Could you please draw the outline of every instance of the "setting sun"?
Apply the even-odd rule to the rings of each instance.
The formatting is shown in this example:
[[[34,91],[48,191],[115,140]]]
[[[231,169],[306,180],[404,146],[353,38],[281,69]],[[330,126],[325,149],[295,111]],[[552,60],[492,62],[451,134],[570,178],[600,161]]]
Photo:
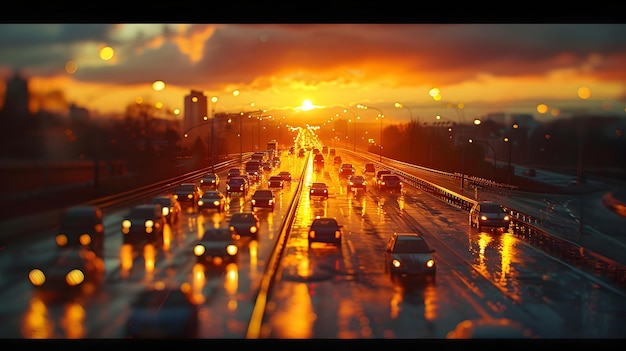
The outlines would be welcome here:
[[[305,111],[308,111],[314,109],[314,107],[310,99],[305,99],[302,103],[301,109]]]

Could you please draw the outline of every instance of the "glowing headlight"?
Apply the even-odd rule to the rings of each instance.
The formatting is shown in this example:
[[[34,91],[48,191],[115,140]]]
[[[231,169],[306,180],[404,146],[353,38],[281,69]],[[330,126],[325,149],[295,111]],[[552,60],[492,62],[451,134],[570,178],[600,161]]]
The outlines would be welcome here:
[[[146,228],[152,228],[154,225],[154,221],[149,219],[150,220],[146,220],[144,224]]]
[[[193,251],[196,256],[198,256],[198,257],[203,255],[205,251],[205,247],[203,245],[199,244],[195,246],[194,245]]]
[[[62,247],[67,245],[68,243],[68,239],[66,235],[64,234],[58,234],[56,237],[56,241],[57,245]]]
[[[426,263],[426,267],[432,268],[433,266],[434,268],[435,263],[436,262],[432,259],[429,259]]]
[[[162,211],[163,216],[167,216],[169,213],[170,212],[169,207],[164,207],[163,206]]]
[[[255,226],[251,226],[249,230],[251,234],[252,233],[256,233],[257,231],[257,227]]]
[[[392,261],[392,265],[397,268],[398,268],[402,266],[402,262],[399,260],[397,259],[395,259]]]
[[[122,228],[126,228],[127,229],[131,227],[131,221],[127,219],[126,219],[122,221]]]
[[[216,206],[219,206],[220,202],[219,200],[216,200],[212,203]]]
[[[85,246],[90,244],[91,242],[91,237],[89,234],[85,233],[84,233],[79,236],[79,241],[81,245]]]
[[[40,286],[44,284],[46,280],[46,277],[44,273],[39,269],[34,269],[29,272],[29,279],[32,284],[36,286]]]
[[[70,286],[75,286],[81,284],[85,279],[84,273],[80,270],[78,269],[73,269],[73,270],[69,272],[66,276],[66,283]]]
[[[236,245],[232,244],[231,244],[227,246],[226,251],[230,256],[232,256],[236,255],[238,251],[238,247]]]

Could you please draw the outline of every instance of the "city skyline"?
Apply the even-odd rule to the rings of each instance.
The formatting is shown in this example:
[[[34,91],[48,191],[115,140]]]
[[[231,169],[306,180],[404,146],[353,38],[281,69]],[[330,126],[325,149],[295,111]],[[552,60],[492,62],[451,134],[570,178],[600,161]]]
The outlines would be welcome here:
[[[182,118],[184,97],[192,90],[202,91],[207,97],[218,97],[214,110],[218,113],[239,113],[252,103],[259,109],[288,113],[303,120],[318,114],[320,120],[346,109],[369,118],[367,112],[356,110],[357,104],[369,105],[383,111],[390,121],[431,120],[439,113],[459,122],[492,113],[532,113],[540,121],[578,111],[624,115],[626,71],[621,63],[626,51],[626,45],[622,40],[626,25],[620,24],[215,24],[2,24],[0,28],[0,76],[4,82],[17,72],[28,80],[30,92],[42,97],[62,91],[68,102],[86,108],[96,116],[122,114],[128,105],[138,100],[175,113],[173,118]],[[432,87],[441,89],[441,101],[435,101],[429,94]],[[307,99],[317,108],[311,111],[298,110]],[[6,87],[0,87],[0,97],[5,95]],[[543,113],[536,109],[541,105],[545,107]]]

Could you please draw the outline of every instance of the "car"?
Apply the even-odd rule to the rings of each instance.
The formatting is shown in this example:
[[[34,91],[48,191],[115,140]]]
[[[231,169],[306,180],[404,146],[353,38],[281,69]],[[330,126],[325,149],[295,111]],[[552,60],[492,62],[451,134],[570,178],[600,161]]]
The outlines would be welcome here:
[[[163,214],[161,205],[157,204],[142,204],[134,206],[121,222],[121,228],[123,235],[123,243],[136,245],[149,243],[152,244],[158,244],[163,239],[163,230],[166,222]]]
[[[169,225],[180,222],[181,211],[182,213],[182,207],[179,201],[171,195],[160,195],[152,198],[151,201],[152,204],[160,204],[162,209],[163,216],[165,216],[166,221]]]
[[[264,162],[262,164],[263,171],[267,171],[271,172],[273,168],[272,162],[268,161]]]
[[[376,184],[377,186],[380,184],[383,175],[388,175],[393,173],[389,170],[378,170],[380,171],[376,172]]]
[[[284,184],[284,182],[283,178],[279,175],[273,175],[275,176],[270,176],[268,180],[268,188],[283,188]]]
[[[258,216],[253,212],[236,212],[231,215],[228,222],[230,231],[234,235],[237,240],[243,237],[249,237],[254,239],[258,239],[258,234],[260,227],[260,220]]]
[[[330,148],[329,151],[329,157],[332,157],[336,155],[336,149],[332,148]]]
[[[364,173],[375,173],[376,171],[375,165],[372,163],[366,163],[364,166]]]
[[[324,158],[323,154],[319,153],[318,153],[314,155],[313,161],[313,165],[314,169],[323,169],[324,165]]]
[[[526,328],[519,322],[506,318],[481,318],[479,319],[467,319],[459,322],[453,330],[447,333],[446,339],[526,339],[535,337],[531,329]]]
[[[227,180],[226,185],[226,195],[229,196],[234,193],[242,194],[242,195],[246,196],[249,188],[249,184],[247,180],[242,177],[238,176],[239,177],[232,177]]]
[[[290,172],[288,171],[282,171],[278,173],[278,177],[279,176],[284,180],[282,181],[290,182],[292,180],[292,176]]]
[[[333,244],[338,247],[341,247],[342,231],[343,226],[338,224],[335,218],[329,217],[316,217],[311,224],[308,231],[308,247],[311,247],[312,243],[317,242],[321,242]]]
[[[340,167],[338,171],[339,171],[339,177],[347,179],[350,176],[355,174],[355,169],[353,165],[349,163],[342,163]]]
[[[198,201],[198,211],[204,211],[208,210],[215,209],[220,213],[225,210],[226,202],[226,197],[221,191],[217,190],[210,190],[203,193],[202,197]]]
[[[329,150],[328,146],[323,146],[322,149],[322,153],[324,154],[328,154]]]
[[[329,191],[327,186],[326,183],[322,182],[315,182],[311,184],[309,193],[309,197],[310,199],[314,197],[322,197],[326,199],[328,199],[329,195]]]
[[[169,286],[156,283],[153,287],[144,288],[130,304],[130,314],[126,322],[125,337],[133,339],[143,339],[147,338],[154,339],[191,338],[196,338],[198,334],[199,317],[198,312],[198,306],[193,302],[191,289],[183,289],[184,286]]]
[[[262,172],[262,165],[260,161],[248,161],[245,166],[245,169],[246,173],[249,177],[252,182],[258,182],[261,176]]]
[[[347,189],[349,191],[356,189],[366,190],[367,183],[365,179],[362,175],[353,175],[348,178]]]
[[[263,207],[264,208],[270,208],[273,212],[275,205],[275,196],[272,190],[266,189],[257,189],[252,196],[251,201],[251,207],[254,212],[255,208]],[[282,178],[281,181],[282,183]]]
[[[342,162],[342,160],[341,156],[340,156],[336,155],[338,156],[334,156],[333,160],[333,164],[339,164],[339,166]]]
[[[190,205],[195,208],[196,204],[202,193],[202,191],[199,186],[194,183],[182,183],[173,190],[173,194],[174,198],[180,202],[181,206],[186,205]]]
[[[383,257],[385,273],[390,274],[391,278],[400,277],[424,277],[434,279],[436,272],[436,264],[433,255],[436,251],[430,248],[423,236],[418,233],[412,232],[394,232],[387,241]]]
[[[79,205],[68,208],[64,211],[61,217],[60,225],[55,238],[57,246],[61,248],[85,248],[93,251],[101,257],[104,252],[104,236],[103,215],[102,211],[99,207],[90,205]]]
[[[29,271],[28,276],[30,282],[36,294],[40,296],[44,299],[52,301],[81,295],[92,292],[94,287],[99,286],[103,279],[105,269],[103,259],[90,250],[81,250],[67,249],[54,252],[51,260],[37,265]]]
[[[379,185],[379,190],[384,191],[400,192],[402,189],[402,182],[399,176],[394,174],[384,174],[381,179]]]
[[[237,177],[241,175],[242,173],[240,168],[232,167],[234,168],[230,168],[227,172],[227,179],[234,177]]]
[[[478,201],[470,207],[469,216],[469,223],[470,227],[476,227],[479,231],[483,228],[507,229],[511,222],[511,217],[500,204],[490,201]]]
[[[198,263],[204,264],[210,267],[222,267],[226,264],[238,261],[239,249],[237,241],[231,231],[228,227],[218,227],[216,228],[210,228],[206,229],[201,239],[197,241],[193,248],[193,253],[196,258]]]
[[[218,174],[214,173],[206,173],[200,180],[200,188],[203,189],[218,189],[220,183],[220,179]]]

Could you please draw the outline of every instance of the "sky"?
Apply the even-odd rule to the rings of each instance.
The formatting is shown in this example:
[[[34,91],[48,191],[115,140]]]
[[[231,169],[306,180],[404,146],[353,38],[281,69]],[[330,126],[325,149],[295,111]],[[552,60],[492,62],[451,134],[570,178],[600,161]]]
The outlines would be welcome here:
[[[138,98],[165,111],[182,111],[185,97],[194,89],[219,99],[209,108],[218,113],[259,109],[303,118],[341,114],[351,117],[373,118],[380,113],[394,121],[434,121],[435,115],[458,121],[496,112],[532,113],[539,120],[566,115],[568,111],[593,111],[626,117],[626,24],[372,24],[310,23],[294,24],[232,23],[216,24],[132,23],[126,24],[0,23],[0,101],[4,100],[5,82],[17,73],[28,81],[30,93],[52,96],[60,90],[67,101],[90,110],[95,115],[120,114]],[[358,105],[368,106],[370,111],[359,109]],[[435,87],[440,95],[430,94]]]

